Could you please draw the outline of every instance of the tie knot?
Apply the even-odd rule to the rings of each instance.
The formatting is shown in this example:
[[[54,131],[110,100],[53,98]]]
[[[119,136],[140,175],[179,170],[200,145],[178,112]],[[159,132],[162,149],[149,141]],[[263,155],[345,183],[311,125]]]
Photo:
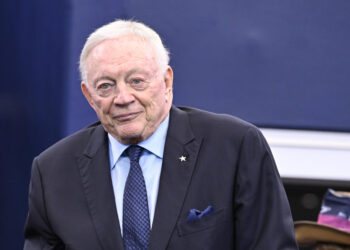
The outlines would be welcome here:
[[[132,145],[127,148],[126,152],[131,162],[138,162],[141,155],[141,153],[143,149],[143,148],[137,145]]]

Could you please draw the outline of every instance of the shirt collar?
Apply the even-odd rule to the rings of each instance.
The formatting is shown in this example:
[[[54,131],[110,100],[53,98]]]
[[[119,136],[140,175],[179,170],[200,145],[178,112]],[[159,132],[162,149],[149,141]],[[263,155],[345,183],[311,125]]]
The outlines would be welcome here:
[[[166,137],[167,132],[169,124],[169,113],[167,116],[161,123],[153,134],[146,140],[137,144],[140,146],[162,159],[163,158],[164,148]],[[130,145],[123,144],[121,143],[111,135],[108,132],[109,146],[109,152],[111,168],[112,170],[116,164],[116,163],[125,150]]]

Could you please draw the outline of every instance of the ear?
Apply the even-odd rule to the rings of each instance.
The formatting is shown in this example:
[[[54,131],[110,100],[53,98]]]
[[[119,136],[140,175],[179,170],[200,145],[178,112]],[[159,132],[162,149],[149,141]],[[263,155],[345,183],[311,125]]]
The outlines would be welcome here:
[[[81,88],[82,92],[90,105],[94,110],[94,104],[92,100],[91,95],[89,91],[88,87],[86,83],[82,82],[81,84]]]
[[[167,98],[172,97],[173,81],[173,71],[171,67],[169,65],[164,75],[164,81],[166,85],[166,93]]]

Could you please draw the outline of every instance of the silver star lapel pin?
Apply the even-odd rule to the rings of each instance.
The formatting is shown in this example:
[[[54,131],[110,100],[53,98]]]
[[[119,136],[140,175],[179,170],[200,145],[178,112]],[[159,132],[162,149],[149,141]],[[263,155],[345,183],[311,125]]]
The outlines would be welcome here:
[[[179,159],[182,163],[183,162],[187,161],[187,157],[182,155],[182,156],[179,157]]]

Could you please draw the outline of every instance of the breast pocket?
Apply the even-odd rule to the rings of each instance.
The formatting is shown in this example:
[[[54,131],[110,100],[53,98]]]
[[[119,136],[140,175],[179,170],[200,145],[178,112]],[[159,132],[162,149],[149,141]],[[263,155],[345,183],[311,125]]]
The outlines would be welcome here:
[[[202,231],[213,227],[219,224],[226,222],[228,219],[227,209],[223,208],[215,212],[215,213],[204,216],[201,218],[193,221],[187,222],[178,222],[177,227],[178,233],[180,237]]]

